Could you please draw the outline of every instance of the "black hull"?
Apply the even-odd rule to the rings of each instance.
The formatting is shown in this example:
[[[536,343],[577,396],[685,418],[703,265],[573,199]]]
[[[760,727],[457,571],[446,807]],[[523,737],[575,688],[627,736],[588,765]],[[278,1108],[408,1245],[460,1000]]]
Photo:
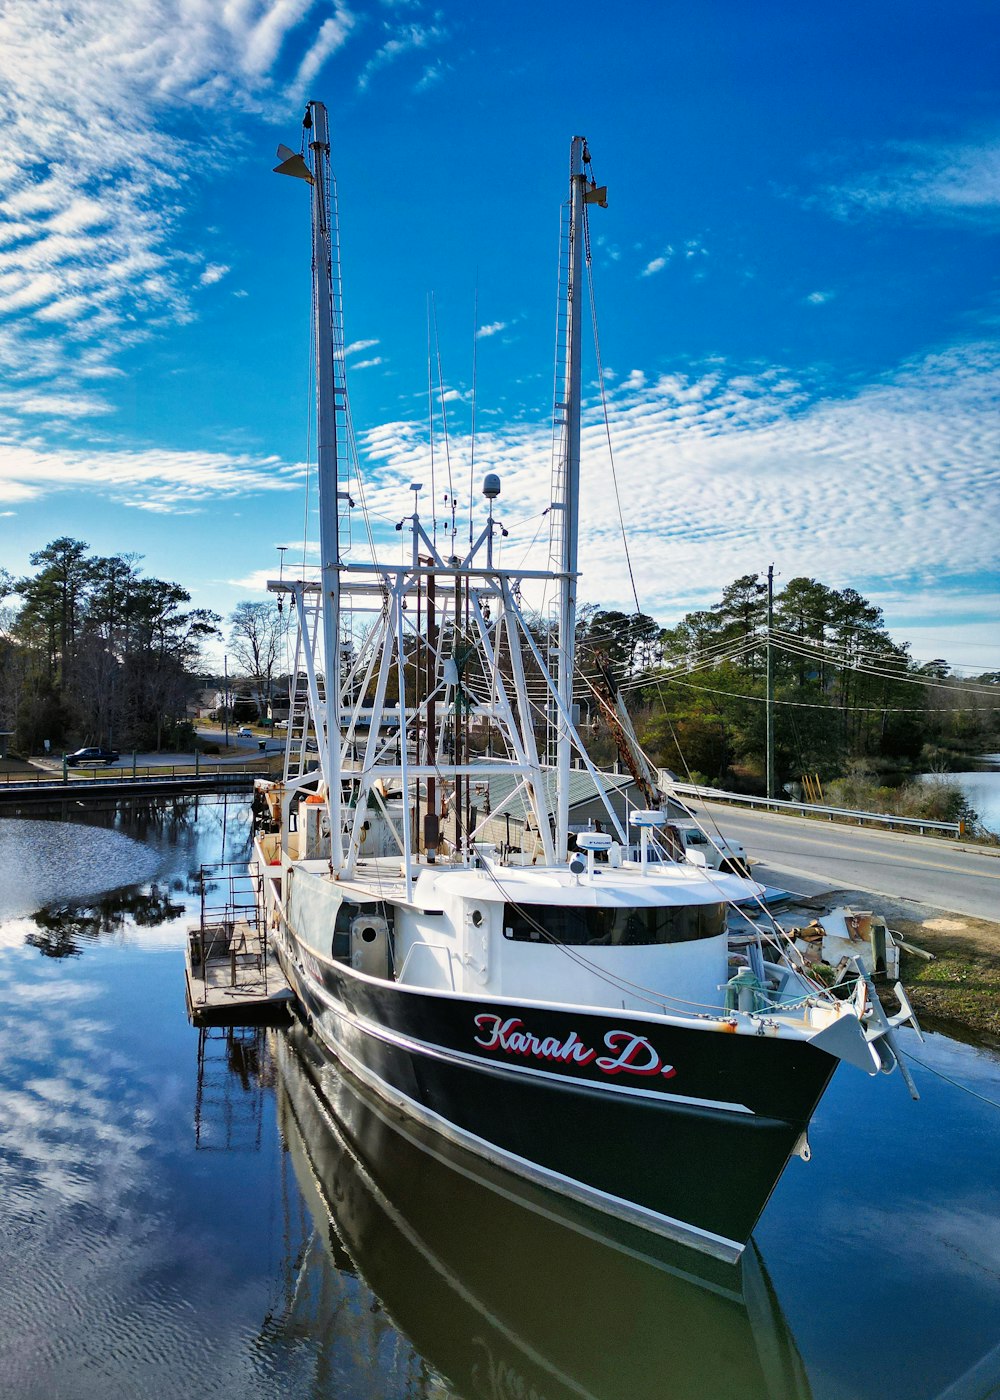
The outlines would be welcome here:
[[[727,1261],[737,1258],[798,1142],[838,1062],[830,1055],[802,1042],[650,1021],[625,1014],[594,1014],[538,1004],[523,1006],[409,989],[360,977],[345,965],[324,963],[297,947],[278,951],[287,977],[316,1033],[332,1053],[388,1099],[482,1156],[574,1199]],[[631,1036],[642,1039],[630,1066],[608,1069]],[[515,1022],[521,1028],[498,1040],[497,1032]],[[613,1054],[584,1053],[611,1045]]]
[[[272,1041],[278,1069],[278,1113],[281,1130],[320,1238],[339,1272],[354,1266],[423,1358],[444,1373],[463,1396],[619,1397],[652,1400],[668,1391],[673,1400],[728,1396],[752,1400],[809,1400],[810,1388],[798,1352],[762,1263],[752,1247],[730,1268],[682,1249],[663,1258],[641,1252],[644,1240],[592,1218],[583,1228],[559,1215],[560,1198],[530,1187],[520,1196],[518,1179],[501,1172],[480,1173],[481,1162],[384,1106],[351,1076],[321,1062],[314,1043],[294,1029]]]

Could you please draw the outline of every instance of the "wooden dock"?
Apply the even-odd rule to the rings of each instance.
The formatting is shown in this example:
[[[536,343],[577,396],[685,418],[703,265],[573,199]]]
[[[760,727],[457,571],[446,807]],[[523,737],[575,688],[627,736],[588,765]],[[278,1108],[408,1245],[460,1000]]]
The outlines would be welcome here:
[[[235,918],[189,926],[185,949],[185,967],[188,1009],[193,1023],[199,1026],[249,1024],[281,1019],[287,1016],[293,995],[271,951],[257,929],[247,919]]]

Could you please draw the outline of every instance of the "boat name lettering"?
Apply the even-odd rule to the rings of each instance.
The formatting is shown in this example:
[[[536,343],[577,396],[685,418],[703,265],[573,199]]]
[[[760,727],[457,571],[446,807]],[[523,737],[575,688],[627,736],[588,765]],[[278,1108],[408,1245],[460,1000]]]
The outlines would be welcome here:
[[[615,1052],[611,1055],[598,1057],[595,1066],[607,1074],[615,1075],[624,1072],[643,1075],[659,1074],[665,1077],[672,1077],[677,1073],[673,1065],[664,1065],[658,1053],[646,1038],[628,1031],[614,1030],[606,1033],[604,1040],[608,1049]]]
[[[677,1073],[673,1066],[664,1064],[659,1054],[646,1037],[627,1030],[610,1030],[604,1034],[604,1046],[611,1054],[600,1054],[581,1040],[574,1030],[564,1039],[554,1036],[539,1036],[524,1029],[523,1021],[517,1017],[504,1018],[491,1013],[480,1013],[474,1019],[480,1034],[475,1036],[475,1043],[487,1050],[500,1049],[505,1052],[549,1061],[585,1065],[592,1063],[604,1074],[615,1075],[623,1073],[672,1077]]]

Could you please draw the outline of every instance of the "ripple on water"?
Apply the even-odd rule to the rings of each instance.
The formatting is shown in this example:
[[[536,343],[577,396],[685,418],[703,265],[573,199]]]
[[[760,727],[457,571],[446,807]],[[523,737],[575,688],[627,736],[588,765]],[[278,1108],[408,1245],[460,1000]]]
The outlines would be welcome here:
[[[62,822],[11,818],[0,821],[0,868],[5,872],[0,899],[0,919],[18,918],[55,903],[83,899],[128,885],[144,883],[156,873],[160,857],[150,847],[119,832]]]

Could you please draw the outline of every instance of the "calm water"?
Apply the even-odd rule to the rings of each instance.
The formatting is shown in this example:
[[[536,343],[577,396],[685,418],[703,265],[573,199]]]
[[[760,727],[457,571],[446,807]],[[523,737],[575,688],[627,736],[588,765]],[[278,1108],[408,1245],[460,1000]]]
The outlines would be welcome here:
[[[923,781],[929,783],[940,781],[959,786],[984,827],[993,834],[1000,835],[1000,754],[982,755],[979,768],[975,770],[941,774],[921,774]]]
[[[78,1400],[193,1397],[475,1397],[552,1400],[556,1397],[784,1397],[847,1400],[937,1397],[1000,1343],[1000,1111],[914,1064],[923,1100],[911,1104],[897,1076],[872,1079],[840,1069],[812,1127],[812,1162],[793,1161],[766,1211],[743,1272],[693,1280],[688,1259],[650,1260],[642,1238],[596,1241],[554,1217],[547,1197],[518,1198],[505,1178],[488,1180],[397,1123],[321,1063],[297,1031],[196,1032],[185,1019],[182,946],[200,861],[240,858],[248,836],[248,814],[239,804],[190,800],[53,820],[0,818],[0,1393],[8,1400]],[[932,1035],[922,1047],[909,1035],[905,1044],[936,1070],[1000,1104],[1000,1057]],[[985,1397],[1000,1379],[1000,1351],[983,1381],[959,1393]]]
[[[969,802],[978,815],[983,824],[994,834],[1000,835],[1000,755],[990,755],[994,763],[988,768],[978,771],[949,774],[947,778],[952,779],[960,784]]]

